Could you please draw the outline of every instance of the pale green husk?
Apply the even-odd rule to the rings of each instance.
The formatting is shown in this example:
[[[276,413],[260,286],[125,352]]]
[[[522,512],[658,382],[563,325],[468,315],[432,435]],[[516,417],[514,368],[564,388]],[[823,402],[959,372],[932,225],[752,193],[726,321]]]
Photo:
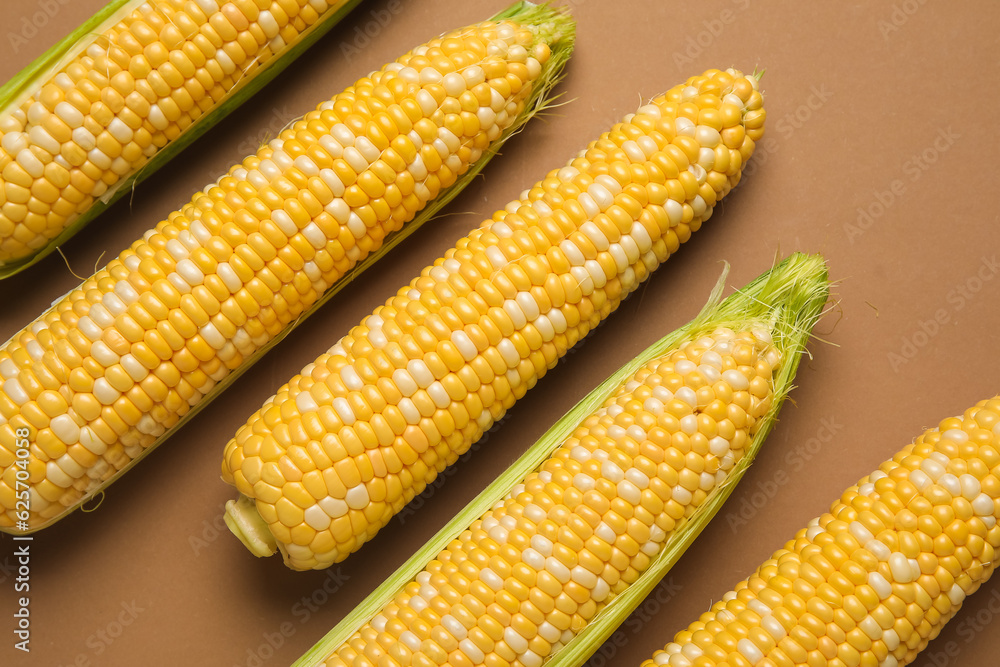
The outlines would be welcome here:
[[[585,418],[602,405],[642,366],[674,349],[723,325],[737,330],[756,325],[768,326],[784,362],[775,379],[775,398],[742,459],[730,473],[726,482],[715,489],[688,521],[672,533],[662,551],[654,558],[648,569],[626,591],[610,602],[578,636],[544,662],[546,667],[576,667],[586,661],[616,629],[669,570],[724,503],[753,460],[775,422],[781,406],[790,389],[802,353],[830,292],[826,266],[823,257],[794,254],[719,304],[724,285],[725,272],[701,313],[690,323],[659,340],[593,390],[560,419],[540,439],[299,660],[292,667],[312,667],[319,664],[368,621],[453,540],[505,496],[532,471],[536,470]]]
[[[537,34],[549,44],[552,54],[541,70],[538,84],[532,91],[524,109],[511,125],[453,185],[441,191],[437,197],[400,230],[386,237],[382,246],[358,264],[327,290],[319,300],[286,328],[222,380],[198,403],[152,445],[144,450],[98,488],[78,503],[45,523],[16,534],[29,534],[50,526],[101,493],[192,418],[305,319],[424,223],[431,219],[477,176],[508,138],[522,129],[527,121],[552,103],[552,90],[562,78],[564,67],[572,53],[575,40],[575,23],[564,9],[520,1],[493,17],[495,19],[512,19],[526,26],[536,26]],[[13,532],[13,529],[0,528],[0,532]]]
[[[0,264],[0,280],[15,275],[48,255],[140,182],[146,179],[269,82],[359,4],[362,0],[345,0],[339,8],[331,11],[302,33],[298,41],[288,45],[250,76],[242,77],[218,104],[183,131],[178,138],[164,146],[146,163],[110,188],[56,237],[28,256]],[[105,7],[36,59],[0,88],[0,117],[17,107],[31,94],[89,46],[94,35],[98,36],[148,0],[112,0]]]

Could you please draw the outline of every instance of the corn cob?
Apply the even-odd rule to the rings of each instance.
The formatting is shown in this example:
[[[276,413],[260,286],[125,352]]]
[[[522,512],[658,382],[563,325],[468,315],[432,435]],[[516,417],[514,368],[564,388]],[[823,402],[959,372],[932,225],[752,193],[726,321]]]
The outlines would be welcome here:
[[[0,349],[0,502],[6,511],[0,517],[0,528],[15,526],[15,429],[31,429],[31,510],[26,522],[31,530],[47,525],[105,486],[200,405],[219,382],[228,381],[293,324],[439,208],[468,182],[506,138],[533,113],[555,81],[572,48],[572,23],[563,12],[522,3],[494,19],[444,35],[400,58],[312,111],[156,227]],[[400,231],[421,210],[420,217]]]
[[[0,279],[13,274],[42,258],[125,192],[136,181],[147,176],[271,79],[356,5],[360,0],[115,0],[0,90]]]
[[[551,458],[447,547],[409,586],[325,662],[330,667],[379,663],[386,654],[400,665],[516,664],[535,667],[587,624],[606,601],[624,590],[648,565],[678,522],[689,517],[741,458],[757,424],[773,400],[772,376],[780,360],[766,333],[721,329],[647,364],[552,454]],[[414,633],[410,618],[430,607],[423,636]]]
[[[894,667],[909,664],[962,605],[963,600],[989,578],[997,564],[1000,535],[997,520],[1000,498],[1000,457],[996,438],[1000,435],[1000,401],[1000,397],[979,402],[960,416],[943,420],[846,491],[825,514],[813,520],[750,576],[644,664],[676,667],[821,665]]]
[[[609,313],[710,216],[714,206],[735,184],[763,129],[764,116],[756,78],[712,69],[667,92],[639,110],[476,229],[266,401],[224,449],[223,480],[235,485],[242,497],[227,506],[227,524],[256,555],[271,555],[279,544],[287,565],[294,569],[325,568],[356,550],[466,449],[580,339]]]
[[[682,553],[730,493],[765,439],[794,373],[802,346],[828,293],[824,266],[818,257],[795,256],[723,304],[706,310],[695,322],[660,341],[590,394],[490,487],[298,663],[301,667],[382,665],[521,666],[580,665]]]

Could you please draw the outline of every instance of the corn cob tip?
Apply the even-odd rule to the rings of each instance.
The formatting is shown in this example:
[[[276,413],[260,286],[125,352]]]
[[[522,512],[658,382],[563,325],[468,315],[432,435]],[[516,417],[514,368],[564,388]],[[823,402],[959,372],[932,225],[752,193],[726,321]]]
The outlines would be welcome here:
[[[762,99],[753,79],[715,69],[690,79],[644,105],[474,231],[284,386],[238,432],[224,450],[223,476],[254,501],[293,570],[323,569],[355,552],[489,427],[581,338],[710,218],[716,204],[737,184],[764,128]],[[525,48],[507,51],[523,58]]]
[[[549,90],[538,90],[544,94],[538,96],[536,109],[545,106],[550,97],[550,89],[563,77],[563,67],[572,54],[575,44],[576,23],[567,7],[555,7],[547,3],[539,4],[521,0],[494,16],[491,21],[512,21],[528,31],[532,37],[533,46],[531,55],[542,65],[542,69],[552,73]],[[550,79],[549,75],[541,78]]]
[[[522,1],[511,6],[509,16],[499,15],[495,18],[510,18],[526,25],[531,32],[537,36],[538,40],[550,44],[556,44],[561,43],[565,40],[572,40],[575,35],[575,22],[567,7],[555,7],[547,3],[538,4],[526,1]]]
[[[299,661],[294,667],[394,664],[386,655],[410,658],[402,664],[496,665],[571,667],[583,664],[656,584],[725,501],[761,445],[792,382],[794,366],[828,296],[827,270],[822,257],[794,254],[724,301],[726,278],[723,274],[699,317],[648,348],[584,398],[517,461]],[[702,406],[681,418],[695,402]]]
[[[33,444],[29,461],[32,501],[28,521],[30,533],[56,522],[104,489],[183,424],[310,313],[436,212],[474,178],[504,142],[542,106],[572,48],[572,23],[566,14],[550,8],[528,8],[525,14],[559,29],[560,44],[543,44],[530,23],[516,18],[464,27],[422,45],[316,107],[200,193],[0,347],[0,474],[0,524],[0,531],[12,532],[16,523],[13,465],[17,429],[30,429]],[[249,520],[232,524],[245,541],[261,540]]]
[[[351,10],[361,0],[301,0],[272,13],[267,4],[206,2],[193,5],[164,0],[113,0],[0,88],[0,280],[13,275],[41,260],[263,86]],[[204,30],[213,35],[212,53],[202,52],[198,45]]]
[[[234,535],[257,557],[268,557],[274,555],[277,549],[276,540],[257,510],[254,501],[242,494],[237,500],[227,501],[224,521]]]

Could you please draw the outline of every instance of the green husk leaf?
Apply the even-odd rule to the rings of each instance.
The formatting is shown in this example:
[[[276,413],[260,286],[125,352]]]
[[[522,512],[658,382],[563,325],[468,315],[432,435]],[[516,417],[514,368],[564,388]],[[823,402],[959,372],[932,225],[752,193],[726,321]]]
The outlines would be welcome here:
[[[627,590],[602,609],[586,628],[545,662],[545,667],[577,667],[597,650],[670,569],[724,503],[753,460],[776,421],[781,406],[790,389],[807,341],[830,293],[826,265],[822,257],[795,253],[720,303],[727,272],[722,275],[706,306],[692,322],[660,339],[594,389],[562,417],[542,437],[301,658],[292,667],[312,667],[317,666],[361,626],[367,622],[453,540],[506,495],[531,472],[537,469],[586,417],[596,410],[641,367],[685,342],[721,327],[740,328],[756,325],[768,326],[784,362],[775,379],[775,398],[745,454],[730,473],[726,482],[715,489],[687,522],[675,531],[644,573]]]
[[[178,138],[166,145],[141,167],[111,187],[58,236],[29,256],[0,265],[0,280],[14,275],[43,259],[132,189],[151,175],[272,80],[362,1],[346,0],[342,5],[305,30],[294,44],[289,45],[250,77],[242,77],[219,104],[183,131]],[[0,88],[0,116],[20,106],[23,100],[91,44],[90,36],[102,33],[147,0],[112,0],[105,7],[48,50]]]
[[[514,19],[521,23],[540,26],[540,31],[549,41],[551,54],[541,71],[539,82],[526,102],[524,109],[511,125],[453,185],[445,189],[412,220],[400,230],[386,237],[381,247],[359,263],[336,283],[312,306],[297,319],[222,380],[154,444],[147,448],[76,505],[74,509],[102,492],[191,419],[271,349],[278,344],[299,324],[422,225],[431,219],[475,178],[509,138],[522,129],[531,118],[552,104],[552,90],[563,77],[563,70],[573,51],[575,34],[575,23],[564,9],[519,1],[493,18]],[[65,512],[45,523],[16,534],[30,534],[56,523],[71,512]]]

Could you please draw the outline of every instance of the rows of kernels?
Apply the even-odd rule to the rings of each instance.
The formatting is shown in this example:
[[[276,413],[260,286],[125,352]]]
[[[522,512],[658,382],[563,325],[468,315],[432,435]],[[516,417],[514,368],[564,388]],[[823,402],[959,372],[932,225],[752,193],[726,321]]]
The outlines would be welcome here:
[[[17,108],[0,117],[0,253],[0,264],[25,257],[57,236],[111,187],[140,168],[154,154],[218,104],[238,84],[298,40],[308,28],[343,5],[343,0],[152,0],[139,5],[93,41]]]
[[[1000,397],[979,403],[959,417],[946,419],[845,492],[828,513],[812,521],[769,560],[644,665],[698,666],[719,665],[808,665],[896,667],[910,663],[960,607],[963,600],[989,578],[997,564],[1000,535],[997,519],[1000,499],[1000,454],[996,445],[1000,429]]]
[[[514,60],[505,71],[503,55],[485,54],[505,43],[547,58],[548,46],[534,43],[532,34],[509,23],[486,23],[440,37],[357,83],[307,115],[159,225],[0,349],[0,500],[7,511],[0,519],[0,526],[13,526],[14,428],[32,428],[32,526],[57,515],[93,491],[154,442],[222,379],[318,300],[327,289],[462,174],[521,111],[541,68],[533,55],[531,72]],[[454,114],[446,113],[462,99],[446,95],[442,84],[421,82],[436,72],[449,83],[454,70],[463,70],[472,90],[502,108],[489,119],[459,136],[446,129]],[[483,80],[485,67],[501,76]]]
[[[555,450],[548,460],[452,542],[370,622],[348,639],[325,663],[331,667],[387,665],[510,665],[536,667],[585,627],[595,614],[636,579],[675,531],[681,527],[739,460],[773,396],[773,374],[780,360],[768,334],[720,329],[645,365]]]
[[[714,70],[662,95],[594,142],[567,166],[556,170],[471,233],[270,398],[226,446],[222,477],[253,499],[293,569],[323,568],[355,551],[469,446],[577,342],[604,318],[711,215],[714,206],[740,178],[740,167],[752,153],[754,141],[740,124],[748,106],[760,106],[754,80]],[[727,156],[709,170],[687,159],[707,149],[705,132],[687,120],[709,110],[724,119],[723,132],[738,127],[743,134],[737,149],[714,146],[715,154]],[[688,96],[687,88],[704,92]]]

